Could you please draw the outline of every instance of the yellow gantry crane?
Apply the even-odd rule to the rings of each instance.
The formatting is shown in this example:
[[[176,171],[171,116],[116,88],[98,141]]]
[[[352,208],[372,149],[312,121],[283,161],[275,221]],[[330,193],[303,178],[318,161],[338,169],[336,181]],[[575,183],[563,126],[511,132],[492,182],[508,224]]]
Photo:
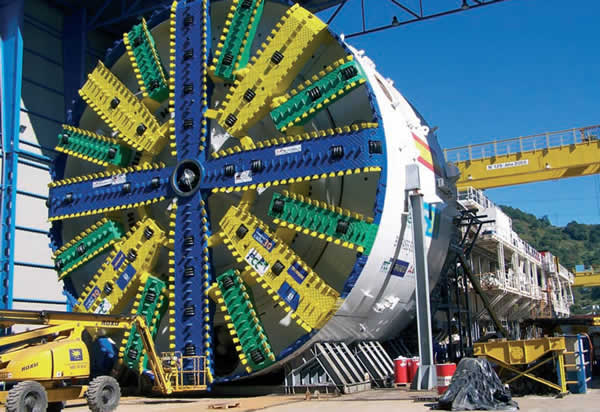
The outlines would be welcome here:
[[[588,267],[583,270],[574,270],[575,279],[573,287],[593,287],[600,286],[600,269],[591,267]]]
[[[446,160],[454,163],[460,170],[461,176],[457,183],[459,190],[471,187],[478,189],[487,189],[550,180],[596,174],[600,173],[600,126],[590,126],[504,140],[466,146],[444,150]]]
[[[600,125],[558,131],[449,149],[444,150],[445,159],[458,167],[460,175],[457,185],[459,191],[471,187],[477,189],[486,189],[572,177],[600,174]],[[583,271],[575,271],[575,281],[572,287],[585,287],[600,286],[600,271],[590,268]]]

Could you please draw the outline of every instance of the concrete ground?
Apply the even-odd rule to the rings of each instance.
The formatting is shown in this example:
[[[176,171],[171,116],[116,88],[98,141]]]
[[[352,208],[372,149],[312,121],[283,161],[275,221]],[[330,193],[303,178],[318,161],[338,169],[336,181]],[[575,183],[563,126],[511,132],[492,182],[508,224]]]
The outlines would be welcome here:
[[[232,412],[239,412],[261,410],[265,409],[269,412],[316,411],[370,412],[403,411],[429,411],[435,403],[435,397],[433,393],[410,392],[402,389],[383,389],[341,396],[322,395],[317,399],[305,400],[305,395],[288,396],[284,395],[269,395],[257,397],[235,398],[181,398],[177,399],[145,398],[123,397],[118,411],[128,412],[165,411],[191,412],[202,411],[214,411],[215,407],[240,404],[229,409]],[[586,395],[569,395],[561,399],[548,396],[530,396],[515,398],[521,411],[558,411],[562,412],[595,411],[600,411],[600,389],[590,389]],[[70,402],[65,412],[76,412],[88,410],[83,401]]]

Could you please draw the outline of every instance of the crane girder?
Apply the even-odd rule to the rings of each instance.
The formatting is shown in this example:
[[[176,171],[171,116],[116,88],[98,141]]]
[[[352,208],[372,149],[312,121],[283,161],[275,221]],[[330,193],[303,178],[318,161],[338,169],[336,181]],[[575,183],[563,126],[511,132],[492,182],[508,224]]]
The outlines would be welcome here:
[[[458,190],[470,187],[485,189],[509,186],[572,177],[600,174],[600,144],[599,135],[600,127],[594,126],[582,128],[480,144],[445,150],[446,160],[453,162],[460,169],[461,176],[457,183]]]
[[[575,279],[573,287],[595,287],[600,286],[600,271],[596,270],[590,268],[586,270],[582,271],[575,271]]]

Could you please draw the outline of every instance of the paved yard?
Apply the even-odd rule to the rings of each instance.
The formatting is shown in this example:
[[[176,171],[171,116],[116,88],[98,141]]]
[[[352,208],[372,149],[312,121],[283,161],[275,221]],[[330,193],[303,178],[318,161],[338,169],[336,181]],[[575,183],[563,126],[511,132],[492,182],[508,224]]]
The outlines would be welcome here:
[[[230,409],[231,412],[240,412],[266,409],[270,412],[315,411],[371,412],[402,411],[428,411],[433,403],[431,393],[409,392],[401,389],[397,390],[386,389],[384,390],[374,390],[357,394],[346,395],[338,397],[322,395],[317,399],[306,400],[304,395],[289,396],[281,395],[270,395],[257,397],[235,398],[200,398],[192,399],[188,398],[174,399],[148,398],[123,398],[118,410],[123,412],[170,411],[214,411],[211,406],[240,403],[239,405]],[[553,397],[529,396],[515,399],[518,403],[522,411],[556,411],[563,412],[593,411],[600,410],[600,389],[592,389],[585,395],[569,395],[561,399],[557,399]],[[87,411],[84,402],[79,401],[68,404],[67,412]]]

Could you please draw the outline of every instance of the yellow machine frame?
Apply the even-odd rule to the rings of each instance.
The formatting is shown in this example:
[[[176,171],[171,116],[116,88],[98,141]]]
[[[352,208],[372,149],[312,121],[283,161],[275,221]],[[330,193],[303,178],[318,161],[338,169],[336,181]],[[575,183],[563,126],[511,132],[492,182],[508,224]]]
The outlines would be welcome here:
[[[36,339],[40,339],[52,335],[63,335],[79,339],[84,330],[93,330],[97,331],[110,330],[130,330],[134,325],[140,335],[152,370],[155,376],[155,384],[153,390],[162,394],[170,394],[176,392],[203,391],[207,389],[207,381],[211,380],[204,356],[183,356],[178,352],[169,352],[158,355],[155,349],[151,333],[144,320],[141,316],[115,316],[78,313],[14,310],[0,310],[0,327],[6,328],[16,325],[39,325],[44,327],[16,334],[0,337],[0,346],[13,345]],[[80,398],[84,395],[87,389],[87,385],[76,385],[58,388],[53,387],[53,383],[61,379],[48,376],[48,379],[38,380],[46,389],[49,403]],[[4,403],[8,395],[8,391],[0,391],[0,402]],[[41,353],[46,349],[42,343],[39,347]],[[184,363],[193,367],[184,370]],[[12,380],[27,380],[16,377]],[[189,375],[192,379],[183,379]],[[183,384],[190,380],[192,384]]]
[[[510,384],[520,378],[527,378],[538,382],[557,390],[562,394],[567,394],[567,383],[565,372],[565,362],[564,357],[566,350],[566,343],[564,337],[545,337],[545,338],[525,340],[518,340],[506,341],[508,340],[494,341],[474,344],[474,356],[483,357],[499,365],[501,369],[505,369],[516,374],[516,376],[502,382],[505,384]],[[558,380],[558,384],[549,381],[534,374],[533,372],[540,367],[551,361],[558,362],[557,370]],[[527,365],[537,361],[540,361],[531,367],[523,371],[516,367],[520,365]],[[546,359],[540,360],[545,357]]]

